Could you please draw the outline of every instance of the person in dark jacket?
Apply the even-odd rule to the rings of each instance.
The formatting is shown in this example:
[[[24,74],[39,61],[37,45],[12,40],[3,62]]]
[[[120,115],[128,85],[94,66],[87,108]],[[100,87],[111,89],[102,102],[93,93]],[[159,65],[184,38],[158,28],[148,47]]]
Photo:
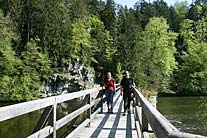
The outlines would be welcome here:
[[[121,86],[121,93],[123,93],[124,109],[124,113],[125,115],[126,111],[130,112],[130,106],[132,91],[132,86],[135,86],[134,83],[133,79],[130,77],[129,78],[129,73],[130,72],[126,71],[124,73],[123,79],[122,79],[120,84]]]

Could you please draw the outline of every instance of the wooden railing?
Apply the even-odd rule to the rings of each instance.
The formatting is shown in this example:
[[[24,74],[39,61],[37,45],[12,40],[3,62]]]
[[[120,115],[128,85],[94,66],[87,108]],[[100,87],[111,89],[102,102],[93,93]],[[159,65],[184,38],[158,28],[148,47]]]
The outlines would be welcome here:
[[[89,109],[90,115],[91,116],[84,121],[74,130],[67,136],[67,138],[71,138],[79,129],[87,125],[90,121],[95,115],[96,114],[101,111],[101,107],[99,107],[92,115],[91,108],[95,105],[96,105],[102,101],[103,96],[96,98],[92,98],[91,94],[92,95],[96,94],[96,95],[103,89],[100,87],[90,89],[81,91],[62,95],[56,96],[51,97],[33,101],[21,103],[13,105],[2,107],[0,109],[0,122],[3,121],[25,114],[29,113],[30,112],[45,108],[51,106],[53,107],[53,112],[52,117],[53,115],[53,121],[52,125],[47,126],[34,133],[27,137],[30,138],[43,138],[48,136],[51,135],[55,138],[56,138],[56,131],[81,114]],[[89,102],[83,106],[64,117],[58,120],[57,119],[57,104],[61,103],[77,98],[87,95],[90,95]]]
[[[92,114],[92,107],[98,104],[103,105],[103,98],[104,98],[101,87],[97,87],[90,89],[81,91],[62,95],[56,96],[51,97],[38,100],[27,102],[17,104],[3,107],[0,108],[0,122],[22,115],[26,114],[30,112],[45,108],[51,106],[53,109],[52,113],[53,121],[52,125],[47,126],[31,134],[28,138],[43,138],[51,135],[56,138],[56,131],[81,114],[89,110],[89,117],[83,121],[80,125],[69,134],[66,138],[71,138],[77,134],[80,129],[86,126],[90,123],[90,120],[94,118],[96,114],[102,111],[102,106],[98,107]],[[204,136],[197,135],[181,132],[174,127],[152,104],[135,88],[133,88],[134,92],[133,105],[133,110],[135,118],[135,124],[137,132],[139,138],[147,138],[149,137],[148,133],[150,129],[151,129],[157,138],[207,138]],[[58,120],[57,119],[57,104],[62,103],[80,97],[89,95],[89,101],[84,105],[78,109]],[[101,95],[95,98],[91,95],[98,95],[98,93]],[[117,92],[119,89],[119,85],[115,85],[117,86]]]
[[[133,89],[134,91],[133,107],[135,116],[135,123],[137,131],[138,137],[141,138],[145,138],[149,136],[150,135],[146,135],[147,132],[149,132],[149,124],[150,126],[157,138],[207,138],[207,137],[203,136],[197,135],[181,132],[174,127],[156,108],[134,87]]]

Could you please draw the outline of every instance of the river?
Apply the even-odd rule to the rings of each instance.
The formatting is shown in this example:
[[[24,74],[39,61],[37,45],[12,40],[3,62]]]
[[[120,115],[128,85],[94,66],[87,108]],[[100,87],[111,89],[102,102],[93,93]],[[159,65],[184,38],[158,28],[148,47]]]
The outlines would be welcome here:
[[[44,109],[36,111],[23,115],[19,116],[15,118],[0,122],[0,138],[25,138],[33,133],[33,129],[34,129]],[[57,110],[57,119],[59,119],[65,116],[75,110],[81,107],[81,104],[82,100],[76,99],[58,105]],[[72,130],[71,126],[72,126],[69,122],[68,124],[61,128],[57,131],[57,138],[62,138],[66,136],[70,130]],[[3,106],[5,106],[5,104],[1,103],[0,102],[0,107]]]
[[[157,108],[175,127],[184,132],[192,133],[207,136],[207,97],[159,97],[158,100]]]

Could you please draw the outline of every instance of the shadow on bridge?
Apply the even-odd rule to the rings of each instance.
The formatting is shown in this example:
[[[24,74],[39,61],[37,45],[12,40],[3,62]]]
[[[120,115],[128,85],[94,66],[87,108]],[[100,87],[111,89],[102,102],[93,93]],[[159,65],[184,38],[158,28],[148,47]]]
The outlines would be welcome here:
[[[103,119],[95,129],[95,130],[90,137],[91,138],[95,138],[103,136],[99,134],[103,133],[102,134],[104,133],[104,137],[113,138],[120,136],[126,135],[124,136],[127,138],[132,138],[132,125],[131,114],[127,114],[127,116],[123,116],[122,112],[123,100],[119,100],[123,97],[120,97],[120,95],[119,95],[114,103],[115,106],[118,110],[115,109],[115,112],[112,114],[107,113],[103,113],[101,114],[105,116],[104,117]],[[113,123],[111,127],[107,127],[107,124],[110,124]],[[118,102],[117,102],[118,100],[120,101]]]

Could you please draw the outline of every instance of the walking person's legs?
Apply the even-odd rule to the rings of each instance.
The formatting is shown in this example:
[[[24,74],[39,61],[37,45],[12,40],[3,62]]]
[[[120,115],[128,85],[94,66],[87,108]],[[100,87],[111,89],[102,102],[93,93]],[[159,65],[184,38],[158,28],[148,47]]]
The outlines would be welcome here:
[[[109,90],[105,90],[105,92],[107,103],[108,113],[109,111],[109,107],[110,109],[109,105],[110,107],[110,94]]]
[[[114,92],[112,90],[110,93],[110,97],[109,95],[110,99],[110,112],[113,113],[113,102]]]
[[[130,108],[131,100],[131,95],[130,91],[127,95],[127,108],[128,112],[130,112]]]
[[[113,100],[114,92],[110,90],[106,90],[106,93],[105,91],[107,101],[108,113],[113,113]]]
[[[125,91],[123,94],[124,107],[124,114],[126,112],[127,106],[127,95]]]

